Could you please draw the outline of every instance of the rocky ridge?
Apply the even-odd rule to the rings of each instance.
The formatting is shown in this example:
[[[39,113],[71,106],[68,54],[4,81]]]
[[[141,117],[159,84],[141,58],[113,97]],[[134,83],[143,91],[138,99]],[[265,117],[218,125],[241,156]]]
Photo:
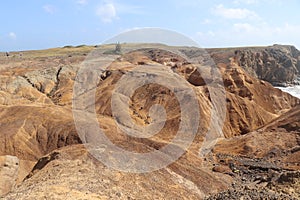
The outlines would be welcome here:
[[[242,191],[244,183],[248,183],[251,198],[257,197],[252,188],[262,184],[262,194],[276,193],[274,197],[298,197],[296,192],[298,177],[295,171],[299,170],[299,164],[297,147],[299,143],[298,123],[297,118],[299,99],[272,87],[269,83],[250,76],[248,71],[239,66],[233,50],[208,50],[221,72],[226,92],[226,117],[223,129],[226,139],[220,140],[211,153],[204,158],[199,157],[199,150],[206,132],[210,127],[210,112],[212,104],[209,92],[202,76],[196,71],[194,66],[182,57],[170,52],[140,46],[141,50],[128,53],[115,61],[102,73],[96,91],[96,109],[101,126],[109,139],[122,148],[136,152],[145,152],[160,148],[170,142],[178,128],[180,109],[172,92],[166,88],[155,84],[149,84],[138,89],[131,98],[129,113],[134,122],[143,126],[151,122],[148,113],[153,104],[163,105],[167,111],[167,121],[161,132],[150,139],[138,139],[126,136],[118,128],[114,120],[109,102],[114,88],[123,75],[140,65],[159,66],[170,76],[176,74],[182,77],[196,93],[199,103],[199,110],[202,117],[196,137],[192,145],[180,159],[166,168],[147,174],[138,174],[122,173],[111,169],[94,159],[84,147],[76,131],[71,110],[73,89],[76,73],[85,57],[95,47],[66,48],[32,52],[23,52],[22,57],[12,53],[10,58],[1,58],[0,72],[1,78],[0,111],[0,155],[16,156],[20,161],[17,181],[15,176],[10,177],[12,191],[3,199],[41,199],[45,198],[62,199],[151,199],[153,196],[158,199],[191,199],[216,198],[213,194],[222,195],[221,191],[229,191],[231,196]],[[196,49],[179,48],[186,56],[194,56],[200,53]],[[286,184],[294,190],[282,192]],[[109,50],[114,46],[103,46]],[[253,176],[260,172],[260,178]],[[157,72],[154,66],[150,71]],[[133,193],[132,188],[139,188]],[[6,195],[7,189],[1,193]],[[290,173],[294,178],[290,180]]]
[[[226,54],[231,54],[230,56],[233,58],[235,63],[240,66],[250,74],[250,75],[259,79],[267,81],[276,86],[286,86],[292,84],[299,84],[300,70],[300,51],[293,46],[283,45],[272,45],[274,46],[262,47],[258,47],[234,48],[226,50]],[[219,50],[211,50],[218,55]],[[225,55],[221,52],[220,53],[221,55]]]

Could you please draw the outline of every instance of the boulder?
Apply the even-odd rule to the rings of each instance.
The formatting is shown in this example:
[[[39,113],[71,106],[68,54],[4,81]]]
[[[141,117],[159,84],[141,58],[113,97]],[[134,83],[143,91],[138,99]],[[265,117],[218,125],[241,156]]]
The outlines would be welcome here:
[[[16,183],[18,176],[19,163],[19,159],[17,157],[13,156],[0,156],[0,178],[1,176],[0,183],[0,197],[5,195],[11,191],[14,187]]]

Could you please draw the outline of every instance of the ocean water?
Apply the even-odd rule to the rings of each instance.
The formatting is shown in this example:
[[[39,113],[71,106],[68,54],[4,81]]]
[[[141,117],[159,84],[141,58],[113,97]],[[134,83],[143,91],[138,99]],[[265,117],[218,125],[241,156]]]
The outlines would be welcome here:
[[[286,87],[275,87],[280,89],[281,89],[281,90],[290,94],[300,99],[300,85],[296,85],[298,86]]]

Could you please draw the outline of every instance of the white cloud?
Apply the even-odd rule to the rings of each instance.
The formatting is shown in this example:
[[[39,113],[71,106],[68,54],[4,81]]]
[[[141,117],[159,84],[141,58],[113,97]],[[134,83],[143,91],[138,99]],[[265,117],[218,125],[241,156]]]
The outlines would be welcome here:
[[[236,4],[246,4],[251,5],[249,4],[254,4],[258,3],[258,0],[234,0],[233,3]]]
[[[9,38],[13,40],[16,40],[17,38],[17,37],[16,33],[12,32],[11,31],[8,35]]]
[[[144,12],[142,8],[142,7],[134,5],[129,5],[116,3],[115,6],[118,13],[123,14],[143,14]]]
[[[225,7],[221,4],[220,4],[216,6],[215,7],[212,11],[215,15],[228,19],[257,19],[259,18],[257,14],[253,11],[243,8],[227,8]]]
[[[218,47],[241,46],[263,45],[282,44],[287,44],[294,45],[300,49],[300,43],[299,39],[300,31],[300,25],[293,25],[288,23],[278,26],[272,26],[266,23],[262,23],[257,24],[245,23],[235,23],[225,29],[217,29],[212,31],[198,32],[196,38],[200,45],[208,47]]]
[[[256,27],[255,27],[252,25],[248,23],[237,23],[233,24],[233,30],[237,32],[248,32],[255,31]]]
[[[54,14],[56,10],[56,8],[52,5],[46,4],[48,5],[44,5],[43,7],[44,11],[50,14]]]
[[[144,13],[142,8],[138,6],[129,5],[125,4],[115,3],[109,2],[111,3],[105,3],[97,7],[96,11],[96,15],[99,16],[104,23],[109,23],[113,21],[114,20],[119,18],[118,15],[127,14],[142,14]]]
[[[112,3],[108,3],[104,4],[100,6],[99,5],[96,11],[96,15],[100,17],[102,21],[102,22],[106,23],[110,23],[111,22],[115,19],[117,19],[117,13],[115,5]]]
[[[281,39],[287,40],[292,38],[296,38],[297,35],[300,35],[300,26],[298,25],[292,25],[287,23],[283,25],[279,26],[270,26],[269,24],[265,23],[258,24],[240,23],[234,23],[233,26],[232,31],[238,34],[246,34],[244,35],[260,38],[268,38],[272,39],[276,42],[275,40],[283,40]]]
[[[77,0],[77,2],[76,3],[80,5],[84,5],[88,4],[88,0]]]
[[[238,5],[244,4],[248,5],[255,4],[269,4],[273,5],[276,4],[281,5],[287,2],[285,1],[287,0],[233,0],[233,2],[231,3]]]
[[[209,24],[212,24],[212,20],[210,19],[205,19],[200,23],[205,25]]]
[[[300,26],[298,25],[293,25],[286,23],[286,24],[279,26],[273,26],[265,24],[259,25],[253,25],[253,29],[249,31],[248,30],[247,36],[253,35],[253,36],[261,39],[272,40],[274,44],[275,43],[288,44],[296,45],[299,49],[300,45],[299,39],[300,31]]]

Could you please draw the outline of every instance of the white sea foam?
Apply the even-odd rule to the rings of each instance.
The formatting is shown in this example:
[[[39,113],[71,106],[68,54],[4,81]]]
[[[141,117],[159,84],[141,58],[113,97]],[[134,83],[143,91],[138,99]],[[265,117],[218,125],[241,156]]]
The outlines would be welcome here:
[[[298,86],[284,87],[276,87],[278,88],[285,92],[286,92],[300,99],[300,85],[296,85]]]

